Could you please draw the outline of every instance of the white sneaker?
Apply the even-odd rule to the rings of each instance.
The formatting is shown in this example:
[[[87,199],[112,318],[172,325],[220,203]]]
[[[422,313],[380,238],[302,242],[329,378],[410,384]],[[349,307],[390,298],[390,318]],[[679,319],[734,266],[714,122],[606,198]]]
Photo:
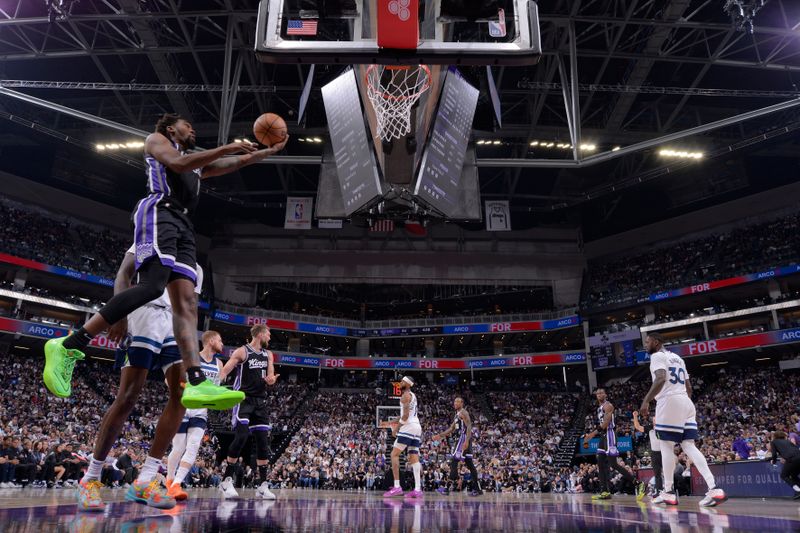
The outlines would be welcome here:
[[[703,507],[712,507],[716,506],[725,502],[728,498],[724,491],[718,488],[713,488],[715,489],[710,489],[702,500],[700,500],[699,505]]]
[[[659,495],[652,500],[652,503],[657,504],[678,505],[678,500],[677,496],[674,492],[670,493],[671,492],[662,491]]]
[[[260,485],[256,491],[256,496],[262,499],[271,500],[276,500],[276,495],[269,490],[268,482],[265,481]]]
[[[234,487],[233,482],[231,477],[227,477],[219,486],[219,489],[224,499],[231,498],[237,498],[239,497],[238,493]]]
[[[217,518],[222,521],[225,522],[231,519],[236,509],[237,509],[238,503],[233,501],[223,501],[219,505],[217,509]]]

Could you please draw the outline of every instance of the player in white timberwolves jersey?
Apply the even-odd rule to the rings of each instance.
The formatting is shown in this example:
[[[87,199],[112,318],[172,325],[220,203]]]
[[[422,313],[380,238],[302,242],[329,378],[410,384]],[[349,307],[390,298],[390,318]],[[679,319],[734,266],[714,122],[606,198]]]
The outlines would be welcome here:
[[[193,465],[200,449],[208,422],[208,409],[188,409],[185,413],[180,427],[172,441],[172,449],[168,457],[168,461],[166,485],[168,490],[168,494],[178,501],[186,500],[188,496],[181,486]],[[219,376],[222,369],[222,362],[217,357],[224,349],[224,344],[219,333],[215,331],[210,330],[203,333],[201,341],[203,348],[199,353],[202,369],[207,379],[217,385],[221,382]]]
[[[401,415],[399,421],[393,425],[392,432],[396,436],[391,455],[391,460],[394,482],[394,486],[384,493],[384,497],[403,496],[403,491],[400,485],[400,473],[399,462],[401,453],[405,450],[407,454],[408,463],[412,468],[415,484],[414,490],[405,495],[408,500],[421,499],[423,495],[421,483],[421,465],[419,461],[419,449],[421,442],[422,431],[418,415],[418,403],[416,395],[410,391],[415,382],[408,376],[404,376],[400,383],[402,394],[400,399]]]
[[[655,430],[661,447],[664,478],[664,491],[654,502],[677,506],[678,500],[673,485],[676,458],[673,448],[675,443],[679,443],[682,449],[693,462],[704,479],[709,489],[704,498],[698,504],[708,508],[726,502],[727,497],[723,490],[716,487],[714,478],[703,455],[696,446],[694,442],[698,435],[695,407],[690,397],[691,388],[685,363],[680,356],[663,348],[664,338],[658,333],[652,332],[645,338],[645,348],[651,357],[650,367],[653,383],[640,408],[640,416],[647,417],[651,400],[656,399]]]

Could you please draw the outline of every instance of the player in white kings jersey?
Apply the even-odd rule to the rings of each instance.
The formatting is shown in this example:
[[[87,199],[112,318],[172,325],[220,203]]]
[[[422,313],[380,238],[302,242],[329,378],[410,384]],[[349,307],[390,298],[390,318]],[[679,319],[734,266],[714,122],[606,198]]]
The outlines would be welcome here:
[[[654,427],[661,449],[664,477],[664,491],[653,503],[664,503],[668,505],[678,505],[678,499],[673,487],[676,458],[673,447],[675,443],[679,443],[682,449],[695,465],[706,482],[709,489],[705,496],[699,503],[702,507],[711,507],[723,503],[728,498],[722,489],[716,488],[714,477],[709,468],[706,459],[696,446],[694,442],[698,435],[695,406],[690,397],[692,391],[685,363],[680,356],[663,348],[664,338],[658,333],[652,332],[645,338],[645,348],[650,357],[650,367],[653,383],[642,403],[639,411],[641,416],[646,417],[649,412],[649,406],[653,399],[657,401]]]
[[[400,387],[403,392],[400,399],[401,415],[399,421],[392,426],[392,433],[396,436],[391,455],[391,460],[394,482],[394,486],[384,493],[384,497],[402,496],[404,494],[400,484],[400,475],[399,462],[401,453],[406,449],[408,462],[411,466],[414,478],[415,486],[414,490],[405,495],[407,499],[414,500],[423,497],[421,482],[421,465],[419,461],[419,449],[421,442],[422,431],[418,415],[418,404],[416,395],[410,391],[414,383],[413,379],[406,375],[400,382]]]

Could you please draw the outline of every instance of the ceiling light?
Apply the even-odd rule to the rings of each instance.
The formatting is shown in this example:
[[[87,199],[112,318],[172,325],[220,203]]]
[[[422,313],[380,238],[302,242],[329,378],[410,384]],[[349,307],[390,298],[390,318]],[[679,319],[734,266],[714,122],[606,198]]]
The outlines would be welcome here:
[[[533,141],[529,144],[532,146],[537,146],[539,145],[539,141]]]
[[[494,140],[492,144],[495,145],[500,145],[501,143],[501,141],[499,140]]]
[[[105,145],[101,144],[96,144],[95,148],[99,151],[103,151],[106,149]]]
[[[550,142],[545,145],[545,146],[549,148],[553,147],[555,143],[551,142]]]
[[[704,158],[704,153],[697,151],[678,150],[668,149],[662,149],[658,152],[661,157],[668,157],[686,159],[693,159],[698,160]]]
[[[612,152],[614,152],[620,150],[621,147],[619,146],[615,146],[612,148]]]
[[[316,143],[321,143],[323,142],[321,138],[317,137],[316,137],[312,140]]]
[[[596,145],[592,144],[583,144],[579,146],[582,151],[592,151],[596,149]]]

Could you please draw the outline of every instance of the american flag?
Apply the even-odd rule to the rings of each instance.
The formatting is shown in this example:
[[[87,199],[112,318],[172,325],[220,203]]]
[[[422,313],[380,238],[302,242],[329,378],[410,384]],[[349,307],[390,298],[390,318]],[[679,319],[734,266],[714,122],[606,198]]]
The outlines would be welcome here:
[[[391,220],[376,220],[369,229],[370,232],[394,232],[394,222]]]
[[[287,35],[309,35],[313,36],[317,34],[317,28],[318,20],[306,19],[304,20],[288,20],[287,27]]]

